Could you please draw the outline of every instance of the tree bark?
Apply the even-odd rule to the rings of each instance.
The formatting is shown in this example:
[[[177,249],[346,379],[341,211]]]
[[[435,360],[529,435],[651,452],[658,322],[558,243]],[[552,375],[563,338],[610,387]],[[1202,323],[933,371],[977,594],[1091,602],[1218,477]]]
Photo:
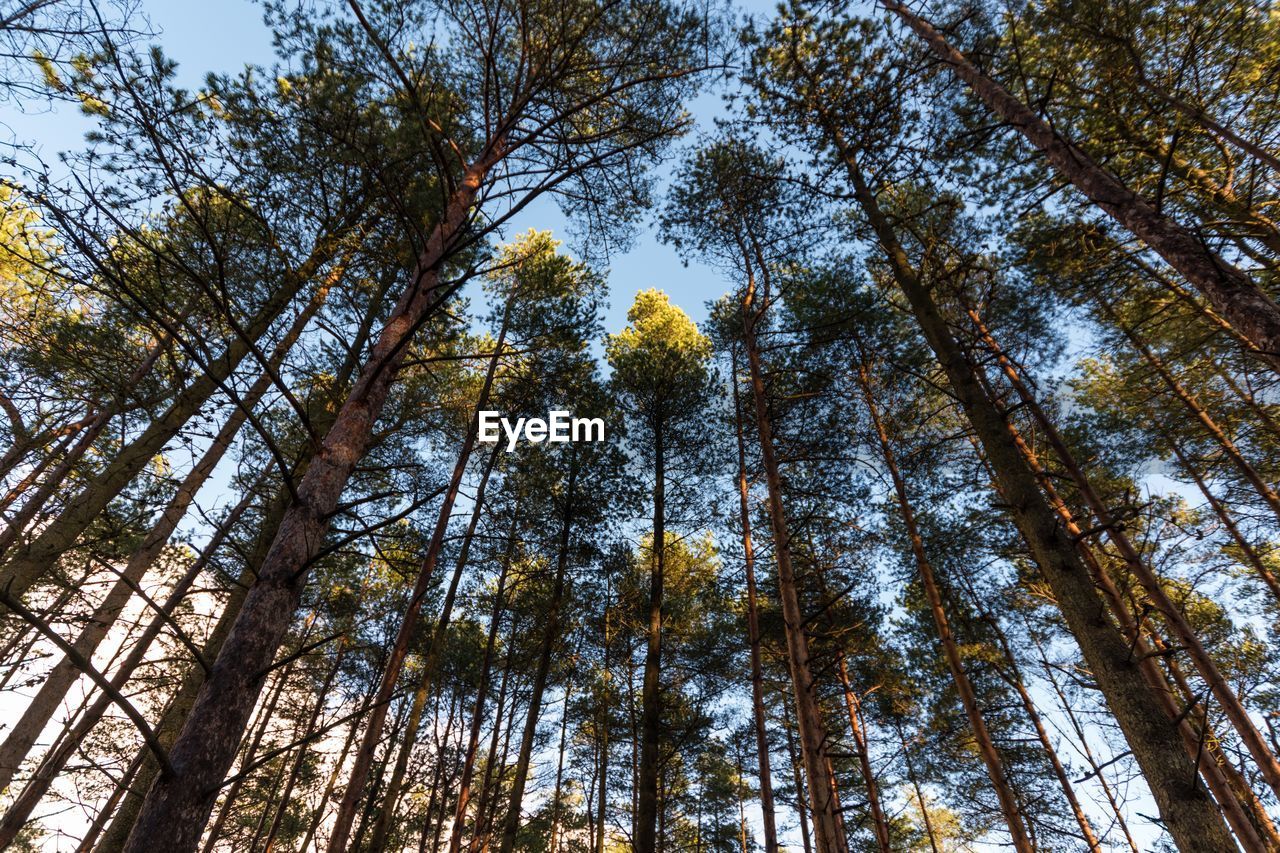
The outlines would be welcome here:
[[[745,443],[742,406],[739,395],[737,353],[734,349],[731,381],[733,396],[738,457],[738,493],[747,593],[747,621],[751,671],[753,717],[758,763],[759,791],[765,847],[765,853],[775,853],[779,851],[766,724],[763,669],[761,655],[754,550],[751,530],[749,485],[747,479]]]
[[[838,670],[850,723],[850,728],[858,758],[860,770],[866,786],[868,805],[878,848],[883,853],[892,853],[889,827],[882,804],[871,758],[867,736],[861,719],[860,702],[852,686],[844,653],[841,650],[838,654]]]
[[[879,0],[886,9],[896,14],[990,109],[1040,151],[1061,176],[1070,181],[1086,197],[1143,241],[1201,292],[1221,315],[1255,343],[1273,369],[1280,371],[1280,308],[1249,276],[1212,251],[1193,231],[1166,217],[999,84],[976,67],[938,31],[899,0]]]
[[[464,755],[458,790],[459,791],[449,838],[449,853],[460,853],[461,842],[470,795],[475,763],[491,678],[491,668],[505,602],[506,582],[509,575],[517,541],[517,524],[519,517],[518,504],[513,511],[507,550],[500,569],[490,619],[485,651],[471,721],[467,745]],[[504,673],[509,671],[511,661],[508,656]],[[514,635],[509,643],[509,649],[514,642]]]
[[[414,331],[441,300],[439,270],[468,223],[481,183],[495,159],[491,154],[466,170],[442,220],[433,230],[412,279],[378,338],[370,357],[297,490],[297,501],[289,508],[252,588],[183,728],[169,753],[174,772],[156,777],[125,848],[128,853],[141,853],[160,848],[176,853],[193,851],[269,668],[300,599],[311,562],[323,547],[333,511],[350,475],[365,453],[375,422],[389,394],[395,370]]]
[[[848,169],[854,193],[880,243],[894,277],[986,453],[1014,521],[1053,592],[1063,616],[1148,781],[1166,827],[1183,850],[1208,852],[1232,849],[1231,836],[1206,792],[1196,784],[1197,774],[1179,743],[1178,733],[1136,665],[1120,632],[1109,622],[1089,574],[1009,434],[1006,421],[987,396],[926,287],[912,265],[841,135],[835,138]]]

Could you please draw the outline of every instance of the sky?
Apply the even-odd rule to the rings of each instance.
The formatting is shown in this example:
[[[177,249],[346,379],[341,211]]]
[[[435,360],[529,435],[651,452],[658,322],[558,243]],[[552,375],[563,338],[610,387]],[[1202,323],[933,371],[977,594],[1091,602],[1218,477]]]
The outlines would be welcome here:
[[[207,74],[236,72],[247,64],[270,66],[275,60],[269,32],[262,19],[261,5],[249,0],[140,0],[140,9],[156,34],[152,41],[162,46],[167,56],[178,63],[178,85],[192,89],[201,86]],[[630,251],[611,258],[607,268],[610,302],[604,318],[607,332],[616,332],[626,325],[626,312],[637,290],[655,287],[663,290],[696,321],[706,317],[706,303],[721,296],[730,286],[717,271],[696,263],[685,265],[673,249],[658,242],[653,224],[654,211],[646,212]],[[69,104],[58,104],[43,110],[36,108],[18,114],[8,105],[0,105],[0,120],[18,140],[35,141],[46,162],[54,161],[58,152],[83,147],[83,135],[91,126],[90,121]],[[569,240],[568,225],[552,198],[541,198],[516,217],[502,233],[505,240],[530,228],[552,231],[558,239]],[[719,92],[706,92],[690,105],[699,126],[671,150],[672,158],[659,168],[658,201],[662,201],[662,176],[669,175],[681,152],[687,150],[725,111]],[[739,14],[766,15],[774,9],[774,0],[749,0],[734,5]],[[571,244],[565,250],[575,255]]]
[[[199,88],[208,72],[232,73],[249,64],[269,66],[275,61],[269,33],[262,20],[261,7],[249,0],[140,0],[141,7],[167,56],[178,63],[178,83],[187,88]],[[660,288],[697,321],[706,317],[706,303],[721,296],[731,285],[718,272],[700,264],[685,265],[673,248],[658,242],[653,211],[645,214],[632,249],[613,258],[606,271],[610,288],[609,307],[605,315],[605,330],[615,333],[626,324],[625,314],[637,290],[653,287]],[[10,104],[0,103],[0,122],[16,139],[36,142],[45,161],[54,161],[59,151],[79,149],[91,122],[74,107],[63,103],[18,114]],[[567,224],[551,199],[541,199],[517,217],[506,229],[505,240],[529,228],[550,229],[559,237],[566,238]],[[700,126],[673,151],[676,156],[711,128],[714,119],[726,113],[719,94],[711,91],[690,105]],[[761,15],[771,12],[775,0],[751,0],[736,5],[739,13]],[[669,174],[674,162],[666,164],[659,173]],[[659,182],[657,197],[661,200],[663,188]]]

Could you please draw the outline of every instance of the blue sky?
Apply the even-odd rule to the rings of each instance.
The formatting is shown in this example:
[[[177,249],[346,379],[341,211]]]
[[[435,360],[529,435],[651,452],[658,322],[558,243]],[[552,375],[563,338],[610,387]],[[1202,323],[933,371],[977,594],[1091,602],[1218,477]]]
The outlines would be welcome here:
[[[268,30],[263,23],[260,5],[249,0],[141,0],[140,10],[150,22],[156,35],[154,39],[178,65],[178,83],[191,89],[201,86],[208,72],[233,72],[248,64],[270,66],[275,59]],[[608,267],[610,292],[605,324],[609,332],[620,330],[626,323],[625,315],[635,293],[644,288],[659,287],[696,320],[706,317],[705,304],[728,290],[728,284],[716,270],[697,264],[684,265],[673,249],[658,242],[652,225],[653,213],[648,212],[631,251],[613,258]],[[79,148],[91,123],[72,106],[62,104],[44,111],[37,109],[0,116],[0,120],[18,139],[36,142],[47,162],[55,159],[57,152]],[[553,231],[558,238],[568,239],[566,222],[552,199],[540,199],[519,215],[505,231],[506,238],[530,228]],[[725,112],[719,92],[706,92],[690,107],[702,130],[710,130],[713,120]],[[750,0],[735,5],[740,14],[767,15],[775,8],[774,0]],[[699,137],[696,130],[680,143],[685,148]],[[675,163],[667,163],[661,171],[666,174]],[[661,200],[662,185],[660,180],[657,197]]]

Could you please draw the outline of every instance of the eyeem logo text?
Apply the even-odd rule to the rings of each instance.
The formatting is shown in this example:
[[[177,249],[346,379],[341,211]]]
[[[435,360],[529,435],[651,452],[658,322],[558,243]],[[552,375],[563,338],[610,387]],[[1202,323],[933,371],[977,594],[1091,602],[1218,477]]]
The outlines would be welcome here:
[[[514,424],[497,411],[483,410],[479,412],[478,440],[487,443],[495,443],[501,440],[499,430],[506,435],[507,452],[513,451],[518,441],[561,443],[604,440],[605,428],[603,418],[576,418],[568,410],[555,410],[548,412],[548,418],[518,418]]]

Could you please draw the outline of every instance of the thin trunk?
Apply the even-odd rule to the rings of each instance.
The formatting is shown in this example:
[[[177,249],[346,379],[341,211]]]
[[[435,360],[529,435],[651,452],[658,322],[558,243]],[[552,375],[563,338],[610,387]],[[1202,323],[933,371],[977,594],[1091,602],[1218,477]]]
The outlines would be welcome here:
[[[848,845],[843,828],[838,793],[828,772],[827,731],[816,692],[804,619],[791,557],[789,526],[782,500],[782,483],[774,446],[773,430],[754,327],[765,309],[758,305],[754,279],[749,279],[743,301],[743,340],[748,362],[757,429],[767,488],[787,646],[789,669],[794,692],[799,739],[809,784],[809,796],[812,804],[817,853],[847,853]],[[761,275],[768,271],[761,265]]]
[[[1046,656],[1045,651],[1038,638],[1031,634],[1041,666],[1059,701],[1059,706],[1068,720],[1075,734],[1081,752],[1090,768],[1090,772],[1086,778],[1096,778],[1111,808],[1113,818],[1120,829],[1132,853],[1141,853],[1130,832],[1121,807],[1103,772],[1104,768],[1098,764],[1089,745],[1087,736],[1069,700],[1063,691]]]
[[[1156,427],[1178,460],[1181,467],[1193,481],[1242,554],[1246,562],[1280,601],[1280,584],[1252,543],[1247,538],[1236,522],[1229,508],[1213,494],[1206,481],[1175,439],[1167,430],[1157,424]]]
[[[68,448],[55,467],[36,485],[38,475],[54,460],[52,455],[35,467],[21,483],[5,497],[4,504],[6,508],[19,496],[25,497],[23,504],[0,535],[0,556],[7,556],[31,522],[41,515],[57,488],[65,483],[75,466],[93,446],[116,415],[124,411],[123,400],[119,399],[99,409],[85,428],[73,434],[78,440]],[[23,557],[39,547],[62,521],[78,508],[99,478],[108,476],[111,469],[109,465],[107,470],[97,475],[87,488],[66,504],[63,515],[42,528],[31,543],[4,566],[0,581],[18,595],[24,593],[41,575],[30,565],[20,566]],[[165,349],[166,338],[162,337],[153,343],[148,353],[123,384],[123,389],[132,390],[149,374]],[[68,540],[68,545],[48,555],[50,563],[64,552],[73,540]],[[90,515],[75,531],[75,536],[79,535],[92,519]]]
[[[518,506],[513,511],[507,552],[502,562],[495,592],[484,656],[482,663],[468,739],[458,788],[459,792],[449,842],[449,853],[460,853],[462,837],[471,790],[471,784],[491,678],[491,667],[505,603],[504,595],[517,541],[517,526],[519,515]],[[505,697],[506,677],[510,670],[511,650],[514,646],[514,623],[513,634],[509,641],[501,690]],[[498,720],[502,713],[499,707]]]
[[[514,723],[514,715],[517,703],[512,696],[504,728],[503,719],[504,709],[508,698],[518,621],[513,614],[511,630],[499,693],[485,766],[485,772],[480,788],[480,794],[477,801],[476,815],[469,851],[475,851],[479,848],[482,838],[487,832],[487,821],[491,812],[490,805],[496,799],[495,786],[500,786],[501,777],[505,772],[506,745],[503,746],[503,769],[499,774],[498,782],[493,780],[499,741],[505,731],[508,736]]]
[[[305,744],[298,747],[279,798],[279,804],[267,833],[265,841],[264,853],[272,853],[277,835],[287,814],[293,791],[300,777],[310,750],[310,744]],[[307,720],[302,729],[303,737],[314,730],[317,722],[325,706],[329,691],[340,670],[348,645],[347,635],[343,634],[333,660],[327,671]]]
[[[1086,537],[1047,473],[1011,421],[1005,423],[1010,435],[1037,479],[1051,507],[1060,518],[1067,536],[1077,544],[1078,553],[1095,583],[1104,593],[1111,611],[1130,644],[1130,660],[1136,661],[1144,679],[1160,702],[1168,719],[1173,721],[1188,757],[1205,781],[1241,844],[1248,850],[1266,850],[1258,835],[1256,823],[1249,818],[1249,798],[1242,798],[1238,789],[1232,788],[1213,756],[1220,748],[1216,741],[1211,742],[1197,735],[1187,720],[1191,706],[1181,707],[1172,694],[1169,684],[1156,659],[1159,652],[1152,649],[1115,583],[1085,541]]]
[[[664,585],[665,581],[665,474],[666,466],[664,437],[665,419],[662,414],[656,414],[653,423],[654,443],[653,531],[646,654],[642,688],[641,740],[635,835],[636,853],[654,853],[658,849],[656,835],[659,812],[658,792],[659,760],[662,717],[661,672]]]
[[[870,754],[869,745],[860,714],[860,701],[852,686],[844,653],[841,650],[838,654],[838,671],[843,690],[853,738],[860,768],[867,790],[867,799],[878,848],[884,853],[891,853],[891,844],[889,827],[881,801]]]
[[[401,743],[392,774],[383,793],[384,801],[383,808],[375,825],[369,850],[380,851],[384,849],[389,823],[397,805],[410,757],[416,743],[417,735],[426,701],[434,689],[451,619],[452,611],[462,575],[467,565],[470,548],[479,520],[485,509],[485,493],[490,474],[502,449],[500,442],[494,448],[489,457],[476,493],[472,514],[442,607],[441,614],[436,623],[413,698],[408,725]]]
[[[549,852],[554,853],[559,853],[560,845],[560,831],[561,803],[569,712],[570,699],[572,692],[572,682],[565,687],[565,693],[560,732],[557,769],[553,791]]]
[[[761,657],[757,588],[755,574],[754,548],[751,529],[749,485],[747,479],[745,442],[741,401],[739,397],[737,353],[736,347],[733,352],[732,383],[738,456],[738,481],[739,507],[747,591],[747,620],[752,688],[753,718],[757,752],[759,788],[765,846],[765,853],[779,853],[766,724],[763,669]]]
[[[91,853],[98,839],[105,828],[114,810],[119,804],[128,790],[132,780],[141,764],[143,753],[137,752],[125,770],[112,793],[96,814],[93,821],[77,847],[75,853]]]
[[[338,412],[302,482],[227,638],[169,755],[174,773],[156,776],[125,849],[129,853],[144,853],[159,847],[175,853],[192,852],[227,771],[269,668],[302,596],[311,563],[324,546],[334,510],[352,472],[365,453],[409,339],[419,325],[449,293],[441,288],[439,270],[465,229],[482,181],[496,157],[489,156],[466,170],[441,222],[434,228],[411,281],[382,330],[358,381]]]
[[[35,626],[23,620],[10,620],[4,626],[11,634],[0,654],[0,660],[7,669],[0,679],[0,690],[4,690],[12,679],[23,669],[23,664],[37,658],[28,658],[36,644],[40,643],[45,638]],[[66,606],[77,594],[81,593],[96,572],[95,568],[89,567],[81,574],[78,583],[66,585],[37,613],[46,625],[56,618],[57,614],[63,613]]]
[[[427,551],[419,571],[417,584],[401,621],[388,664],[382,675],[379,698],[389,697],[397,682],[417,626],[422,604],[433,578],[458,493],[477,439],[480,412],[487,407],[494,379],[504,346],[511,309],[516,297],[514,290],[508,297],[500,330],[475,407],[461,446]],[[378,853],[382,850],[423,714],[442,657],[457,591],[466,566],[471,540],[484,508],[484,494],[490,474],[502,447],[501,441],[496,441],[484,469],[462,549],[453,572],[412,701],[404,739],[383,795],[387,799],[374,827],[370,849]],[[328,848],[331,853],[341,853],[345,850],[351,819],[363,790],[372,751],[380,735],[385,712],[375,703],[375,709],[363,738]]]
[[[307,851],[316,835],[342,772],[347,756],[355,742],[356,736],[360,728],[361,719],[358,715],[351,720],[348,732],[323,789],[298,851]],[[371,698],[372,689],[362,699],[362,703],[366,705]]]
[[[998,751],[995,746],[981,712],[973,685],[967,673],[948,619],[933,567],[924,548],[924,543],[889,434],[872,391],[870,378],[866,366],[866,355],[858,342],[860,363],[857,372],[857,379],[874,428],[882,456],[893,483],[897,502],[930,611],[948,667],[993,788],[1016,850],[1029,851],[1031,847],[1026,831],[1024,821]]]
[[[1080,803],[1079,799],[1044,725],[1040,715],[1022,677],[1022,673],[1004,632],[995,617],[984,610],[979,599],[974,602],[982,616],[996,637],[1008,669],[997,666],[997,670],[1018,695],[1057,780],[1065,798],[1081,831],[1083,839],[1090,851],[1101,851],[1100,842]]]
[[[1273,368],[1280,370],[1280,307],[1246,274],[1215,253],[1194,232],[1162,214],[993,79],[984,74],[927,21],[913,13],[901,0],[880,0],[884,7],[897,15],[992,111],[1015,129],[1046,157],[1055,170],[1110,216],[1133,233],[1203,293],[1216,310],[1257,345]]]
[[[560,635],[562,606],[569,560],[569,552],[576,497],[575,490],[578,474],[577,446],[570,444],[569,474],[562,513],[562,524],[559,538],[557,562],[545,624],[518,757],[509,799],[509,805],[498,853],[512,853],[521,822],[524,791],[532,758],[532,749],[541,712],[543,695],[550,671],[553,652]]]
[[[919,806],[927,837],[930,845],[931,853],[940,853],[935,833],[929,811],[910,756],[910,747],[900,720],[895,718],[895,724],[902,747],[904,762],[907,771],[908,779],[913,789]]]
[[[612,573],[607,576],[606,598],[604,603],[602,648],[603,688],[601,692],[597,722],[599,733],[598,805],[598,824],[596,837],[592,846],[593,853],[604,853],[609,762],[609,714],[610,688],[612,681],[609,652],[610,646],[610,620],[612,596]]]
[[[813,853],[809,820],[808,799],[800,760],[797,752],[794,728],[789,718],[789,711],[785,700],[783,704],[784,721],[784,729],[786,733],[790,760],[796,789],[796,800],[795,804],[800,828],[804,853]]]

